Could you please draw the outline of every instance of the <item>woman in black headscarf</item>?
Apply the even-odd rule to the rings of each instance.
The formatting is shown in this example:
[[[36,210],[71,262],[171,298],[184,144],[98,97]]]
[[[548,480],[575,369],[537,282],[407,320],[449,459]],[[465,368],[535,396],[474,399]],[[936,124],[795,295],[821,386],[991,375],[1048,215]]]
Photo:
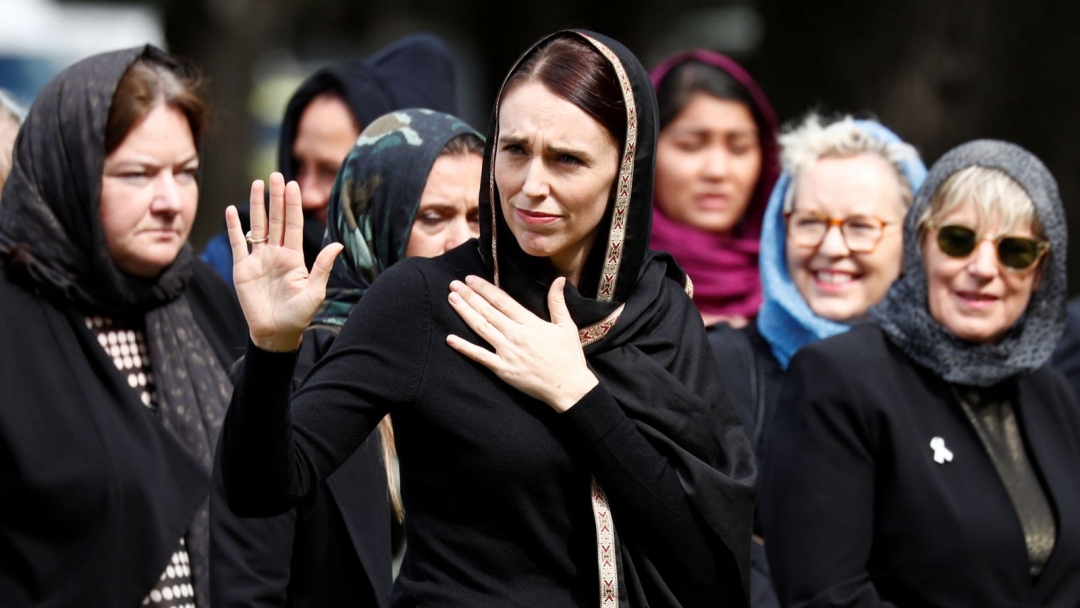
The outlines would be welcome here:
[[[478,235],[478,197],[484,142],[480,134],[454,116],[428,110],[412,109],[387,114],[368,126],[341,166],[328,206],[327,242],[342,243],[344,253],[335,260],[325,299],[303,337],[294,375],[299,382],[329,349],[348,316],[380,273],[406,257],[439,255]],[[393,429],[387,416],[375,432],[332,474],[314,495],[287,513],[271,518],[236,518],[229,513],[221,495],[215,494],[212,510],[212,597],[214,606],[364,607],[388,605],[391,581],[391,526],[402,521],[404,513],[396,480]],[[216,469],[215,488],[220,493],[220,475]]]
[[[1080,407],[1064,380],[1046,364],[1064,323],[1066,223],[1055,181],[1043,164],[1026,150],[1005,142],[975,141],[952,150],[934,165],[907,214],[904,227],[904,274],[870,315],[875,322],[801,348],[792,360],[767,442],[769,465],[760,509],[769,538],[769,559],[779,596],[789,606],[1080,606],[1080,486]]]
[[[289,100],[279,129],[278,168],[287,181],[296,180],[303,192],[305,225],[304,252],[309,269],[322,247],[326,226],[327,204],[339,166],[360,132],[378,118],[391,111],[412,108],[426,108],[454,115],[457,111],[454,65],[449,51],[439,38],[430,34],[414,34],[402,38],[367,58],[344,61],[318,70],[300,85]],[[232,261],[227,234],[223,231],[208,242],[201,258],[215,268],[228,283],[232,284]],[[248,227],[248,208],[239,208],[243,226]]]
[[[224,369],[242,352],[241,311],[229,305],[228,289],[209,268],[196,261],[187,242],[198,199],[199,145],[207,110],[197,91],[198,75],[169,55],[149,46],[92,56],[65,70],[41,91],[26,120],[14,154],[13,170],[0,199],[0,298],[6,310],[0,318],[0,385],[5,396],[0,418],[0,597],[5,606],[181,606],[208,606],[208,496],[214,448],[232,387]]]
[[[563,31],[541,40],[514,66],[498,99],[486,152],[480,238],[436,259],[402,261],[383,274],[355,309],[338,340],[290,401],[288,382],[303,328],[315,310],[336,246],[324,249],[309,280],[300,270],[299,193],[276,178],[270,184],[270,221],[254,216],[249,255],[234,211],[227,216],[236,264],[236,285],[247,314],[253,343],[226,422],[222,458],[228,499],[235,512],[255,515],[281,512],[309,493],[351,453],[386,413],[393,413],[400,462],[408,548],[391,600],[394,605],[662,606],[745,605],[755,469],[750,448],[717,380],[699,315],[685,292],[686,277],[667,255],[648,251],[656,125],[655,100],[647,74],[633,55],[615,41],[589,32]]]

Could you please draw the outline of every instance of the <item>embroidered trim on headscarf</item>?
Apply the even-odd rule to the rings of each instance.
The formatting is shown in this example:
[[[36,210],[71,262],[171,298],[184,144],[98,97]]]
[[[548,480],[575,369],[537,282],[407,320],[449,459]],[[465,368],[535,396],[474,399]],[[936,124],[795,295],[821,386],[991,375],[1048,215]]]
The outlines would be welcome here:
[[[613,298],[622,257],[622,252],[632,187],[637,135],[637,116],[632,84],[618,57],[605,45],[586,35],[580,35],[606,57],[616,72],[622,90],[627,112],[627,124],[626,139],[617,184],[618,189],[613,211],[606,255],[597,295],[597,301],[609,301]]]
[[[592,503],[597,539],[597,552],[599,568],[600,586],[600,608],[613,608],[618,606],[618,579],[617,564],[615,554],[615,539],[613,523],[610,516],[606,495],[595,478],[591,479]]]
[[[684,291],[686,292],[687,296],[693,299],[694,293],[694,285],[689,275],[686,275],[685,278]]]
[[[626,305],[620,305],[616,310],[607,317],[599,322],[578,330],[579,340],[582,347],[588,346],[597,342],[604,338],[620,317]]]

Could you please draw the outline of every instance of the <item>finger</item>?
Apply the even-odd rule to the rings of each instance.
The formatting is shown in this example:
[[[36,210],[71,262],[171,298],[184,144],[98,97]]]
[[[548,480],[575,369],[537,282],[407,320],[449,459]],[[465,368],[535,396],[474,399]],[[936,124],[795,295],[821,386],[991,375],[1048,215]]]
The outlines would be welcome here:
[[[533,314],[522,306],[504,291],[488,281],[476,275],[468,275],[465,281],[466,285],[479,295],[494,308],[511,320],[517,323],[523,323],[532,318],[536,318]]]
[[[484,302],[482,298],[476,297],[471,301],[467,301],[460,293],[453,291],[449,294],[449,301],[452,307],[467,325],[481,338],[496,348],[503,342],[504,336],[502,330],[486,318],[482,313],[477,310],[475,306],[485,306],[493,312],[497,312]],[[456,281],[462,288],[469,289]]]
[[[281,245],[283,241],[285,205],[285,186],[284,179],[281,173],[275,172],[270,175],[269,190],[269,215],[268,232],[269,238],[268,245]]]
[[[285,187],[285,214],[284,247],[298,251],[303,251],[303,229],[304,223],[301,193],[298,183],[291,180]]]
[[[251,186],[249,201],[249,219],[251,236],[256,239],[261,239],[267,232],[267,222],[265,204],[265,183],[261,180],[255,180]],[[253,244],[253,249],[261,245],[262,243],[257,244]]]
[[[248,254],[248,248],[237,210],[234,206],[230,205],[226,210],[225,217],[227,232],[231,248],[233,261],[234,266],[247,258]]]
[[[520,323],[515,321],[491,304],[486,297],[460,281],[451,281],[450,290],[465,301],[465,305],[481,315],[483,319],[504,334],[515,329]]]
[[[577,328],[568,310],[565,300],[565,289],[566,281],[565,277],[558,277],[553,282],[549,289],[548,300],[548,304],[551,315],[551,322],[560,326]]]
[[[496,372],[501,363],[501,361],[497,354],[480,346],[473,344],[462,338],[453,334],[449,334],[446,339],[447,344],[456,351],[491,370]]]
[[[308,279],[308,285],[317,287],[321,290],[323,295],[319,299],[325,296],[326,285],[328,281],[335,261],[338,255],[343,251],[344,247],[341,243],[334,242],[326,246],[319,254],[316,259]]]

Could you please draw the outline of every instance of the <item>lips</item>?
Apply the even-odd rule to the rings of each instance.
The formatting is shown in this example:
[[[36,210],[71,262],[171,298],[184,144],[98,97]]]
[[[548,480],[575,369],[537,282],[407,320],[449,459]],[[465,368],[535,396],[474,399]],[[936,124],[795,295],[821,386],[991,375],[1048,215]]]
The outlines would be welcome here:
[[[973,306],[985,306],[997,302],[1000,298],[997,296],[991,294],[969,291],[959,291],[955,293],[959,299]]]
[[[560,218],[560,216],[546,213],[515,208],[515,213],[522,222],[529,225],[545,225],[554,222]]]
[[[831,287],[844,286],[854,282],[857,278],[855,274],[849,272],[826,270],[811,271],[813,278],[819,285]]]
[[[708,194],[702,194],[697,196],[697,204],[699,208],[707,210],[725,210],[729,205],[729,198],[727,195],[718,193],[710,193]]]

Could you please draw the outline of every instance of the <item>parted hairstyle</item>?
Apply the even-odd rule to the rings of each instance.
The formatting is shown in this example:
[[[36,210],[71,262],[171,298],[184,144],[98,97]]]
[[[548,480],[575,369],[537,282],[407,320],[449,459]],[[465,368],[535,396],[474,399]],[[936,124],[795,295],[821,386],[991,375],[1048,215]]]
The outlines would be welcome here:
[[[209,107],[202,95],[203,80],[198,70],[191,64],[170,56],[147,52],[130,66],[117,85],[107,119],[105,134],[105,152],[108,156],[120,146],[131,129],[156,107],[163,104],[180,111],[187,117],[197,149],[208,126],[209,120]]]
[[[504,96],[516,86],[525,82],[536,81],[541,83],[554,94],[572,103],[602,125],[616,143],[618,151],[625,147],[627,120],[625,103],[615,70],[599,51],[583,40],[570,37],[558,37],[538,49],[509,76],[504,87]]]

